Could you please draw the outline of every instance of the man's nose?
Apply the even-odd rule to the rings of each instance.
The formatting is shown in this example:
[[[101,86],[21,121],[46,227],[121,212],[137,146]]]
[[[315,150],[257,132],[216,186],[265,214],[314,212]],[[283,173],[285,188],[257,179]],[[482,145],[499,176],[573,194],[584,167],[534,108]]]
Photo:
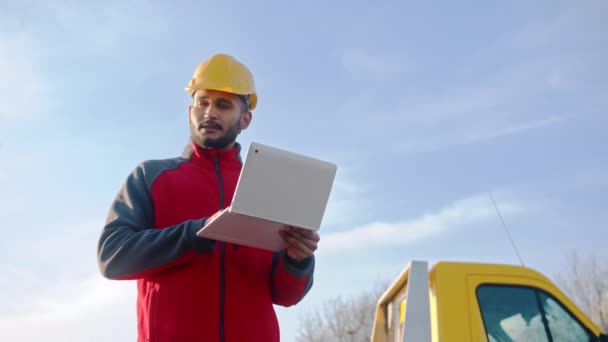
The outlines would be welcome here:
[[[216,120],[218,117],[217,111],[215,107],[216,106],[210,105],[204,110],[204,118],[210,120]]]

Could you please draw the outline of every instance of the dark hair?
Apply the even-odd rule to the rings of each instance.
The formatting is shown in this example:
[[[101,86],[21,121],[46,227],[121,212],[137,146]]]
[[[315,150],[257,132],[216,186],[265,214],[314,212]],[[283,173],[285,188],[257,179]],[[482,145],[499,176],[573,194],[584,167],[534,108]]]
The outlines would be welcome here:
[[[243,112],[248,112],[250,107],[250,95],[240,95],[236,94],[239,98],[244,104]]]

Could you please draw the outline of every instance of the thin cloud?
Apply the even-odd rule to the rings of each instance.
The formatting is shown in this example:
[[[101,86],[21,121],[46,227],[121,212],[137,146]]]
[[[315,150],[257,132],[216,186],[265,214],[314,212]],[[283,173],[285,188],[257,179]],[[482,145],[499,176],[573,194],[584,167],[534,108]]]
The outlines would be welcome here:
[[[492,74],[478,74],[483,71],[475,69],[477,76],[468,75],[473,81],[465,79],[460,82],[456,79],[453,85],[442,85],[439,92],[430,94],[421,93],[419,97],[411,95],[402,100],[403,106],[395,110],[385,109],[379,110],[374,107],[376,102],[365,99],[355,99],[343,112],[364,111],[381,114],[373,116],[376,123],[381,121],[389,130],[377,130],[381,134],[399,134],[401,138],[394,142],[391,147],[397,153],[412,153],[442,150],[457,145],[480,143],[493,139],[515,135],[561,123],[571,118],[571,115],[556,111],[548,103],[563,103],[563,112],[574,110],[573,103],[561,94],[578,94],[580,81],[581,65],[569,58],[543,58],[508,65]],[[353,132],[370,131],[370,121],[351,122]],[[593,94],[584,93],[582,97],[593,97]],[[542,114],[542,111],[552,111],[552,114]]]
[[[406,117],[414,123],[435,127],[442,125],[448,125],[452,126],[456,123],[468,122],[472,119],[478,121],[484,119],[497,119],[502,117],[513,118],[521,117],[529,114],[527,108],[547,97],[553,98],[565,92],[569,93],[577,91],[580,80],[580,75],[584,67],[576,58],[554,55],[536,57],[507,64],[501,68],[489,73],[481,67],[477,68],[473,65],[468,64],[462,67],[462,72],[456,73],[449,84],[441,87],[441,92],[428,95],[414,103],[409,102],[404,104],[396,117]]]
[[[395,95],[402,104],[397,108],[380,106],[387,101],[353,97],[344,113],[360,112],[369,113],[373,121],[365,120],[349,123],[351,132],[366,131],[365,139],[370,139],[369,134],[393,135],[401,137],[392,144],[391,149],[400,154],[415,153],[442,150],[454,146],[485,142],[493,139],[520,134],[562,123],[572,118],[570,113],[576,111],[582,114],[588,113],[590,108],[604,108],[607,101],[598,93],[602,93],[602,83],[590,82],[590,77],[598,72],[592,69],[599,64],[594,59],[590,59],[597,44],[586,43],[575,49],[568,48],[581,41],[580,36],[600,41],[596,30],[583,22],[588,10],[571,12],[569,8],[564,8],[557,17],[523,28],[475,54],[450,70],[449,77],[436,82],[419,70],[426,70],[424,63],[407,76],[408,84],[421,84],[420,88],[412,87]],[[381,130],[373,130],[380,123],[388,128]],[[591,89],[588,84],[597,84]],[[585,103],[584,108],[580,108],[580,103]]]
[[[474,196],[456,201],[434,213],[427,213],[416,219],[398,222],[374,222],[349,230],[325,235],[322,240],[323,250],[333,252],[372,246],[407,244],[412,244],[442,234],[451,230],[463,229],[463,227],[496,219],[496,212],[487,193]],[[526,210],[524,205],[515,201],[504,201],[499,205],[503,215],[513,215],[518,214]]]
[[[572,118],[571,116],[554,116],[543,119],[529,121],[515,124],[501,128],[490,128],[485,130],[477,129],[471,133],[458,135],[455,134],[427,139],[410,139],[393,144],[393,148],[397,153],[404,154],[412,154],[426,152],[438,152],[456,146],[460,146],[486,142],[496,139],[505,138],[513,135],[524,134],[530,131],[544,128],[562,123]]]
[[[0,330],[4,339],[12,341],[39,341],[42,336],[47,340],[53,341],[82,340],[85,335],[87,340],[98,341],[119,341],[134,340],[136,335],[136,324],[134,307],[136,290],[134,282],[127,282],[111,281],[103,279],[99,276],[90,276],[80,279],[66,279],[57,283],[61,285],[56,287],[52,293],[46,293],[42,291],[32,291],[27,294],[37,305],[32,307],[26,312],[8,314],[0,312]]]
[[[556,124],[561,123],[571,118],[567,116],[554,116],[545,119],[537,120],[530,121],[510,126],[494,131],[487,133],[481,133],[477,135],[470,136],[466,139],[465,143],[472,143],[484,141],[508,136],[517,134],[521,134],[531,130],[537,129]]]
[[[21,227],[30,233],[23,238],[16,238],[12,245],[3,247],[6,257],[0,265],[0,273],[4,274],[11,281],[0,282],[0,291],[7,296],[0,297],[0,330],[4,339],[11,341],[38,341],[42,336],[49,341],[79,341],[84,336],[93,341],[135,340],[136,330],[135,304],[136,286],[134,281],[111,281],[103,278],[99,273],[96,262],[96,242],[101,230],[103,220],[95,219],[83,221],[41,224]],[[52,255],[52,258],[34,257],[31,251],[44,251],[44,255]]]
[[[323,227],[347,224],[357,221],[361,219],[365,211],[363,210],[364,204],[361,198],[365,198],[364,194],[367,190],[366,186],[354,181],[347,175],[345,170],[340,170],[337,174],[322,223]]]

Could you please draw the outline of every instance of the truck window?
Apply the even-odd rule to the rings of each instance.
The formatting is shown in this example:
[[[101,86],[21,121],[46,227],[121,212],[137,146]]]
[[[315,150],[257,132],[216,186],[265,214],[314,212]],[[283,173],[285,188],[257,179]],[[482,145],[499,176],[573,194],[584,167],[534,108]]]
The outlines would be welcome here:
[[[392,328],[389,334],[389,339],[393,341],[403,341],[404,329],[405,317],[407,301],[407,291],[406,293],[407,286],[405,286],[390,304],[391,316],[392,322],[391,326]]]
[[[478,301],[489,341],[506,342],[532,341],[567,342],[585,342],[594,341],[598,338],[594,336],[579,322],[555,299],[543,291],[529,287],[497,285],[483,285],[477,288]]]
[[[540,292],[540,297],[547,320],[550,332],[554,342],[568,341],[578,341],[585,342],[595,340],[592,334],[582,325],[561,305],[554,299],[543,292]]]
[[[487,335],[489,341],[506,342],[523,342],[527,341],[550,342],[544,326],[535,291],[529,288],[520,287],[489,285],[483,285],[477,288],[477,295]]]

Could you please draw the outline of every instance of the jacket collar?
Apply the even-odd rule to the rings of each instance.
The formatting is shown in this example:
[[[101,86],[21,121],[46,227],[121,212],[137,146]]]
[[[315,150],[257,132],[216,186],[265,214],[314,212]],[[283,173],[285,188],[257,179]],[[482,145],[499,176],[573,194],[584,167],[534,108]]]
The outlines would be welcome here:
[[[193,141],[191,139],[186,146],[182,155],[185,158],[194,161],[198,160],[203,161],[212,161],[216,158],[225,161],[241,161],[240,154],[241,149],[241,145],[237,142],[233,148],[229,150],[210,148],[205,148],[198,145]]]

